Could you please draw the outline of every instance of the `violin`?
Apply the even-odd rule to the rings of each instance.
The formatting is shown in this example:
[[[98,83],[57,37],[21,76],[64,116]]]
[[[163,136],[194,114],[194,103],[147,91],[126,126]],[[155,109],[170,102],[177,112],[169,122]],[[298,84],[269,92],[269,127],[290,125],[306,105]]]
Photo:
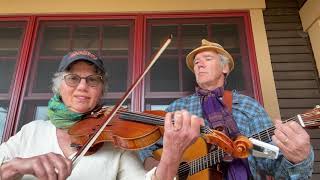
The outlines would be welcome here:
[[[157,119],[163,119],[165,112],[158,111],[154,111],[149,113],[133,113],[122,110],[120,110],[112,119],[111,123],[109,123],[93,144],[92,148],[89,149],[89,155],[99,149],[95,148],[99,146],[105,142],[111,142],[117,147],[128,150],[136,150],[144,148],[149,146],[153,144],[160,139],[163,134],[163,127],[158,125],[163,125],[160,120],[158,123]],[[78,122],[67,131],[71,137],[72,146],[78,148],[82,147],[88,140],[97,129],[101,127],[104,122],[103,119],[105,114],[109,113],[108,108],[104,108],[86,117],[85,119]],[[136,122],[140,120],[141,121],[146,121],[146,123]]]
[[[165,111],[146,111],[142,113],[129,112],[125,110],[119,110],[97,139],[89,150],[87,156],[98,150],[104,142],[112,142],[117,147],[128,150],[136,150],[145,148],[154,144],[162,137],[164,130],[163,126],[164,122]],[[201,133],[206,142],[211,144],[215,144],[234,157],[239,158],[243,158],[247,157],[252,146],[251,142],[244,136],[239,136],[233,141],[223,133],[216,130],[212,130],[206,126],[202,126],[200,130]],[[101,127],[104,122],[103,117],[110,111],[105,107],[97,112],[93,113],[81,121],[80,121],[70,128],[68,132],[71,136],[72,146],[79,148],[83,146],[97,129]]]

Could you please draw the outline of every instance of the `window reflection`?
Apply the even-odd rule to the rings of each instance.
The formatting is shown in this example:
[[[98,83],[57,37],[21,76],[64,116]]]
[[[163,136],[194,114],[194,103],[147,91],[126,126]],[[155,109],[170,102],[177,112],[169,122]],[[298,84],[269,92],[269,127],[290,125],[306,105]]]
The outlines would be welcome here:
[[[6,117],[8,112],[8,108],[6,107],[1,107],[0,105],[0,139],[1,141],[4,130]]]
[[[48,107],[46,106],[38,106],[36,109],[35,118],[33,119],[38,120],[47,120],[48,118],[47,114],[48,110]]]

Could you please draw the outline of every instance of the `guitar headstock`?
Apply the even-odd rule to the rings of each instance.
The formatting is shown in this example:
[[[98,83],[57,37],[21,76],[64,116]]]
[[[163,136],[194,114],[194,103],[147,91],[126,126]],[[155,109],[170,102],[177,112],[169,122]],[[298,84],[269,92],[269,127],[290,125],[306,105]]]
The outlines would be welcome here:
[[[320,105],[316,105],[316,107],[315,108],[311,110],[306,112],[307,113],[299,114],[298,116],[299,122],[301,118],[302,121],[304,121],[300,124],[303,124],[305,128],[320,128]],[[300,115],[300,118],[299,117]]]

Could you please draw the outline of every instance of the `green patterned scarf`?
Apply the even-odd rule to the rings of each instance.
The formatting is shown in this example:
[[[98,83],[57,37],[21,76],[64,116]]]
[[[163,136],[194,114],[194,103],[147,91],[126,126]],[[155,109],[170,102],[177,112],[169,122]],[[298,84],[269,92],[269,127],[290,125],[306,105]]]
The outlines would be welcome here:
[[[55,94],[50,100],[48,103],[48,117],[52,124],[59,128],[65,129],[70,127],[78,121],[80,120],[83,114],[72,112],[68,110],[68,109],[63,102],[62,102],[59,94]]]

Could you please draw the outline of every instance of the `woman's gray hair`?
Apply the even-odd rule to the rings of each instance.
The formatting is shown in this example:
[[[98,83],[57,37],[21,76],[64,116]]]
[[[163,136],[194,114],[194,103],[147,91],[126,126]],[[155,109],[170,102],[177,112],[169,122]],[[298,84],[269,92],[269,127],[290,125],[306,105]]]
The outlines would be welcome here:
[[[68,74],[68,72],[70,69],[71,68],[67,68],[66,71],[62,72],[57,72],[53,75],[52,82],[52,90],[54,94],[60,94],[60,89],[62,81],[63,81],[64,75]],[[106,93],[108,89],[108,73],[102,71],[92,64],[91,63],[87,63],[94,66],[95,68],[95,72],[103,77],[102,79],[103,85],[103,93]]]

